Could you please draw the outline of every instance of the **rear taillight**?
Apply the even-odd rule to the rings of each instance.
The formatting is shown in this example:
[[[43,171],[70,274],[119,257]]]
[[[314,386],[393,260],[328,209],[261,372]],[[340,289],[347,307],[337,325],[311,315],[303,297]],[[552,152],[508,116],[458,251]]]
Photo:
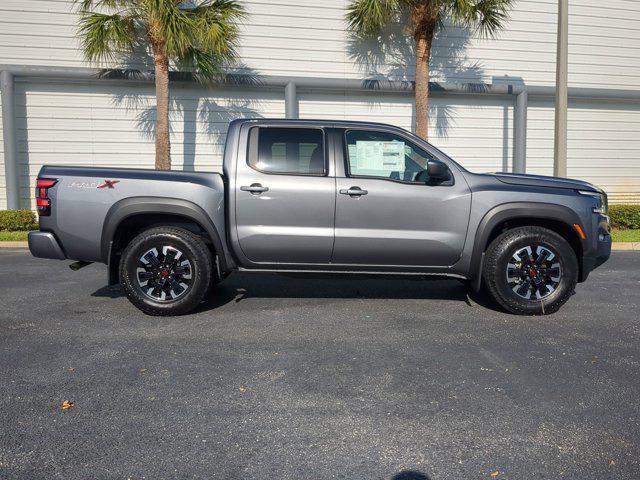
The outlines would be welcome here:
[[[48,196],[48,189],[52,187],[57,183],[57,179],[52,179],[38,178],[36,185],[36,201],[37,211],[39,216],[49,216],[51,212],[51,202]]]

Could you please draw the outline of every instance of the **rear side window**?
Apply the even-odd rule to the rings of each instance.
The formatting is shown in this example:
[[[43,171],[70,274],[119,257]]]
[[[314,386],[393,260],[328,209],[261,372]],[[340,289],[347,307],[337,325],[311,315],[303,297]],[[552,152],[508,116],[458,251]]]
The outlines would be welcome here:
[[[266,173],[308,175],[325,175],[325,160],[324,137],[322,129],[303,128],[253,127],[250,134],[249,164],[252,168]]]

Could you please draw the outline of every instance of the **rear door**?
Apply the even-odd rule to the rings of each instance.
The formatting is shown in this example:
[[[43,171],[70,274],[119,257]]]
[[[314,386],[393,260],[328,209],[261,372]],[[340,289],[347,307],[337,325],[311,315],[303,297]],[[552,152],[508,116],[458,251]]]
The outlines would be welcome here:
[[[326,134],[323,128],[300,126],[252,126],[248,132],[248,149],[245,162],[238,158],[235,185],[235,208],[237,241],[243,254],[250,263],[273,264],[306,264],[329,263],[333,246],[335,202],[335,178],[329,175]]]
[[[432,181],[426,173],[427,161],[442,161],[413,142],[410,137],[381,130],[348,129],[344,131],[342,153],[344,161],[335,160],[344,170],[336,169],[337,190],[334,251],[332,263],[345,264],[392,266],[430,266],[439,267],[452,265],[460,258],[464,246],[471,205],[471,192],[462,175],[454,164],[448,165],[450,177],[447,181]]]

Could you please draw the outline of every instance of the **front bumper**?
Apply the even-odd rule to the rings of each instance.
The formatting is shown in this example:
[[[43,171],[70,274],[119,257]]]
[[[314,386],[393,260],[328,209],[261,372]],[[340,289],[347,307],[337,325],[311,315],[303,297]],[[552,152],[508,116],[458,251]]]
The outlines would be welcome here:
[[[33,231],[28,232],[28,243],[30,252],[34,257],[64,260],[66,257],[63,250],[55,236],[51,232]]]
[[[587,278],[590,272],[608,260],[611,254],[612,241],[610,233],[609,217],[604,215],[598,215],[594,221],[594,228],[591,230],[595,233],[591,235],[590,248],[583,257],[582,262],[582,268],[580,281],[584,282]]]

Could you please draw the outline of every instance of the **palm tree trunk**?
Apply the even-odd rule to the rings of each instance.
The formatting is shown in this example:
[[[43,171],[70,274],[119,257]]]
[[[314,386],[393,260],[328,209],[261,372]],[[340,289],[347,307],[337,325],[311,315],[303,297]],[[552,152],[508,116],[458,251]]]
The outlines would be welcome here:
[[[435,16],[419,22],[420,27],[415,36],[416,46],[415,96],[416,120],[416,135],[428,141],[429,109],[430,54],[437,21]]]
[[[155,74],[156,100],[156,137],[155,168],[158,170],[171,170],[170,146],[169,123],[169,62],[162,45],[154,44],[152,46],[154,60]]]

